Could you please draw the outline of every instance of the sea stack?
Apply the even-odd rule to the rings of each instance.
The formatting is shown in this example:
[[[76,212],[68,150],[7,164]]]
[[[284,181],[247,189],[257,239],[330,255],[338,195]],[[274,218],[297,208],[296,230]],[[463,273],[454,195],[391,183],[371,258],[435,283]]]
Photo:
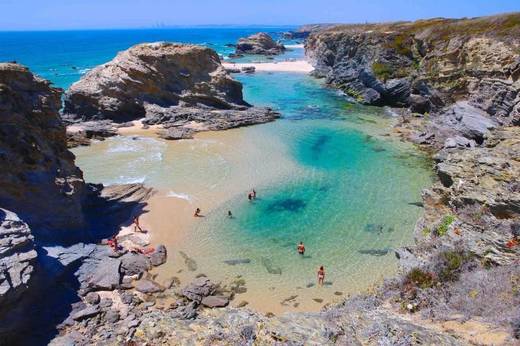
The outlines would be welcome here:
[[[231,78],[221,64],[218,54],[210,48],[195,45],[160,42],[140,44],[120,53],[111,61],[92,70],[67,90],[64,102],[64,119],[70,122],[96,122],[105,124],[122,123],[143,118],[145,124],[162,124],[164,128],[172,128],[173,136],[164,136],[170,139],[178,138],[176,134],[182,133],[181,138],[187,138],[192,133],[197,131],[222,129],[271,121],[278,116],[269,109],[254,108],[243,99],[241,83]]]
[[[262,32],[250,36],[246,38],[241,38],[238,42],[236,46],[236,55],[250,54],[263,55],[275,55],[283,53],[285,51],[285,47],[281,44],[274,41],[272,37],[266,33]]]

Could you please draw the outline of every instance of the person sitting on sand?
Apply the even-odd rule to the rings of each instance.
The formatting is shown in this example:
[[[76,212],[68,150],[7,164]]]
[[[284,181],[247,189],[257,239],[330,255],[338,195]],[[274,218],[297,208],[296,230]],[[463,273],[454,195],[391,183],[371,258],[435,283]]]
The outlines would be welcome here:
[[[325,275],[325,271],[323,266],[320,266],[320,267],[317,274],[318,280],[318,285],[323,286],[324,282]]]
[[[196,210],[194,214],[194,217],[200,217],[201,208],[200,210],[200,208],[196,208]]]
[[[304,242],[300,242],[297,247],[297,250],[299,254],[303,256],[305,252],[305,247],[303,243]]]
[[[139,216],[136,216],[133,221],[134,227],[134,232],[136,232],[138,228],[140,232],[143,233],[144,233],[143,229],[140,227],[139,220]]]

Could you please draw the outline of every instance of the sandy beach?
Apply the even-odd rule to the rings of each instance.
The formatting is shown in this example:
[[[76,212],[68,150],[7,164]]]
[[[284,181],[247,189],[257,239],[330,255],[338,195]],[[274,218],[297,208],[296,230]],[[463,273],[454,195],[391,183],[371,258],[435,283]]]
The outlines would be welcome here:
[[[304,60],[299,60],[295,61],[270,62],[262,63],[223,63],[222,65],[226,68],[233,68],[240,69],[244,67],[255,67],[255,71],[270,72],[293,72],[308,73],[314,70],[313,66],[308,62]]]

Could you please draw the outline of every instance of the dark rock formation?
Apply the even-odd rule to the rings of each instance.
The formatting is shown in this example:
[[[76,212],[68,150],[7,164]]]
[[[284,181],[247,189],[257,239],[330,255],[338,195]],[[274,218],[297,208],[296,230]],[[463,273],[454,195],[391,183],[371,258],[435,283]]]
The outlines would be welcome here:
[[[270,55],[275,55],[283,53],[285,51],[285,47],[281,44],[274,41],[271,36],[263,32],[258,33],[248,37],[239,39],[236,46],[236,55],[245,54]]]
[[[61,104],[60,100],[61,90],[51,87],[50,83],[35,76],[26,68],[16,64],[0,64],[0,164],[2,172],[0,176],[0,206],[15,212],[36,231],[60,231],[65,234],[85,227],[85,220],[82,210],[82,203],[85,199],[86,189],[82,173],[74,164],[74,155],[67,150],[65,128],[62,124],[58,112]]]
[[[243,100],[241,83],[231,78],[222,66],[216,52],[206,47],[191,45],[168,43],[152,43],[137,45],[118,54],[113,60],[90,71],[79,81],[72,85],[65,95],[63,117],[71,123],[84,122],[77,126],[84,138],[102,138],[114,134],[114,123],[122,123],[147,117],[145,124],[157,124],[167,120],[169,127],[182,127],[192,132],[227,128],[271,121],[277,117],[276,113],[264,108],[253,108]],[[86,143],[78,133],[70,135],[71,139],[78,144]],[[165,136],[169,139],[186,138],[190,135],[173,134]],[[247,118],[247,123],[241,120]]]
[[[28,225],[19,219],[17,215],[7,210],[0,208],[0,306],[4,307],[13,304],[27,289],[34,270],[37,254],[34,248],[34,238]]]
[[[437,19],[401,23],[356,25],[340,25],[311,34],[306,43],[307,55],[316,67],[315,75],[326,78],[327,82],[338,87],[355,100],[365,104],[410,107],[415,112],[426,113],[464,99],[469,100],[470,104],[493,116],[501,124],[519,123],[520,115],[518,111],[520,100],[518,78],[520,37],[519,13],[498,16],[459,20]]]

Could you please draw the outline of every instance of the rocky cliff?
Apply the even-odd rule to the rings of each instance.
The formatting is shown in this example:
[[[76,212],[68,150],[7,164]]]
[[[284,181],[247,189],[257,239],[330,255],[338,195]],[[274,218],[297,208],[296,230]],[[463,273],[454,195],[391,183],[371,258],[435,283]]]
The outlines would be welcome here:
[[[417,222],[415,232],[416,246],[396,250],[402,269],[402,276],[386,283],[379,292],[386,302],[396,310],[446,325],[461,320],[483,323],[504,331],[504,339],[469,338],[457,327],[457,335],[469,342],[492,344],[515,344],[520,336],[520,316],[515,306],[519,306],[520,216],[520,190],[518,185],[520,142],[519,121],[520,93],[520,13],[460,20],[436,19],[404,23],[338,26],[312,34],[306,42],[307,54],[316,66],[316,74],[343,91],[354,102],[392,107],[398,117],[395,134],[418,144],[433,155],[438,182],[423,192],[424,217]]]
[[[169,139],[189,137],[193,132],[205,130],[214,130],[265,122],[274,120],[278,115],[269,109],[251,107],[243,98],[241,83],[231,78],[222,66],[216,52],[206,47],[191,45],[159,42],[159,43],[140,44],[118,54],[113,60],[90,71],[79,81],[72,85],[65,95],[63,116],[68,122],[95,121],[102,136],[114,135],[113,125],[143,118],[147,124],[161,124],[166,128],[172,128],[165,137]],[[86,126],[87,136],[96,136],[95,126]]]
[[[36,77],[25,68],[18,64],[0,64],[0,163],[2,174],[0,174],[0,206],[16,213],[32,227],[42,230],[70,232],[86,226],[82,210],[82,202],[85,197],[85,185],[81,171],[74,165],[74,155],[67,150],[65,129],[59,116],[61,90],[52,87],[49,82]]]
[[[312,34],[306,42],[306,53],[316,67],[316,75],[326,78],[327,82],[339,88],[355,100],[365,104],[410,107],[415,112],[424,113],[433,111],[463,99],[497,119],[500,124],[517,124],[520,119],[519,107],[520,45],[520,13],[469,19],[436,19],[384,24],[350,25],[335,26]]]

